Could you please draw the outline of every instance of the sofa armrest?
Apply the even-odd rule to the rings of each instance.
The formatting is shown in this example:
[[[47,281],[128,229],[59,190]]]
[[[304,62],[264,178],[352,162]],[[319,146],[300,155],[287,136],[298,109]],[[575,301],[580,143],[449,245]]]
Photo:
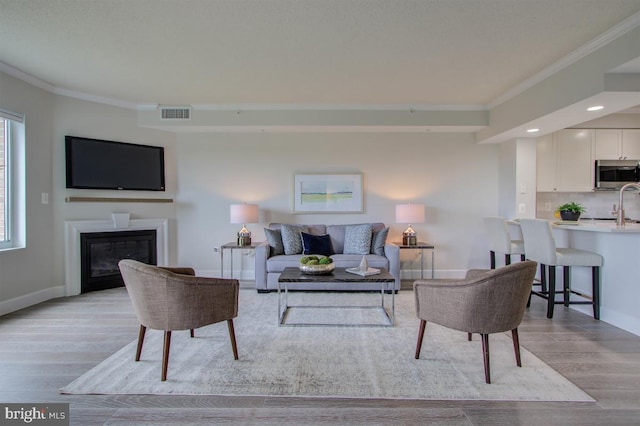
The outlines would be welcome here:
[[[270,256],[270,247],[268,241],[264,241],[256,246],[255,253],[255,281],[257,290],[267,290],[267,260]]]
[[[399,290],[401,285],[400,268],[400,248],[396,244],[390,243],[386,243],[384,247],[384,251],[385,255],[389,261],[389,272],[395,279],[395,284],[394,288]]]

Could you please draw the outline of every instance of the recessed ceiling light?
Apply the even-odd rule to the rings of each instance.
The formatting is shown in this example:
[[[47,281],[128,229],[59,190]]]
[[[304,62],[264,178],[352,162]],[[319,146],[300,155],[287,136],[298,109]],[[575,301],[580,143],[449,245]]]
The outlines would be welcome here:
[[[598,106],[594,106],[587,108],[587,111],[596,111],[601,110],[605,107],[601,105],[596,105]]]
[[[533,128],[525,130],[529,133],[534,133],[539,131],[539,129],[537,128]]]

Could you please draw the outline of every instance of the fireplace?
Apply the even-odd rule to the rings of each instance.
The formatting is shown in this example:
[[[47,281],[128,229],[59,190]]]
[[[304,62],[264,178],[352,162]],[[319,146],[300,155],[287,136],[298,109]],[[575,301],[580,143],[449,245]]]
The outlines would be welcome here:
[[[126,231],[156,230],[157,265],[165,266],[169,265],[169,222],[168,218],[156,218],[152,219],[131,219],[127,224],[119,224],[113,220],[83,220],[65,221],[65,296],[71,296],[81,294],[81,238],[83,234],[98,233],[110,233]]]
[[[81,293],[118,287],[124,285],[117,263],[122,259],[133,259],[149,264],[157,265],[156,230],[146,230],[84,233],[80,235],[81,275]]]

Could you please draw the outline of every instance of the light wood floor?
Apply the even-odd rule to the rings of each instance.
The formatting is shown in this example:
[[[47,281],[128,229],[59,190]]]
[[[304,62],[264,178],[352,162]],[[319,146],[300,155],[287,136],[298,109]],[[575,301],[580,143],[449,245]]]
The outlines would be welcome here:
[[[159,425],[164,424],[323,425],[346,424],[387,425],[607,425],[640,425],[640,338],[559,305],[553,320],[546,319],[544,301],[534,298],[520,329],[521,344],[592,396],[597,403],[499,402],[262,397],[172,396],[127,395],[110,396],[96,395],[59,395],[58,390],[137,337],[138,325],[123,288],[54,300],[10,314],[0,318],[0,402],[70,402],[71,425]]]

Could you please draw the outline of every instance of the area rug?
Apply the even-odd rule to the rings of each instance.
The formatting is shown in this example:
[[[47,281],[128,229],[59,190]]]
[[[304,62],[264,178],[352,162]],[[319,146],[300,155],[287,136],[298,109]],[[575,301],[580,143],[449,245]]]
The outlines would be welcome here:
[[[501,333],[490,336],[492,384],[485,384],[479,335],[469,342],[466,334],[428,323],[420,359],[413,359],[419,322],[416,318],[412,291],[401,291],[395,298],[395,327],[278,327],[277,322],[277,294],[258,294],[253,290],[243,288],[240,292],[239,315],[235,322],[239,360],[233,360],[226,322],[196,329],[196,338],[190,338],[188,332],[173,332],[167,382],[161,382],[162,331],[148,330],[140,362],[134,362],[136,342],[131,343],[62,389],[64,394],[125,394],[278,396],[458,400],[577,401],[594,401],[588,395],[528,351],[522,348],[522,368],[516,366],[510,333]],[[319,303],[352,305],[362,303],[375,303],[378,294],[318,293],[290,293],[291,303],[315,304]],[[330,309],[311,309],[312,315],[336,318],[337,314]],[[356,310],[346,311],[353,321],[359,315]]]

